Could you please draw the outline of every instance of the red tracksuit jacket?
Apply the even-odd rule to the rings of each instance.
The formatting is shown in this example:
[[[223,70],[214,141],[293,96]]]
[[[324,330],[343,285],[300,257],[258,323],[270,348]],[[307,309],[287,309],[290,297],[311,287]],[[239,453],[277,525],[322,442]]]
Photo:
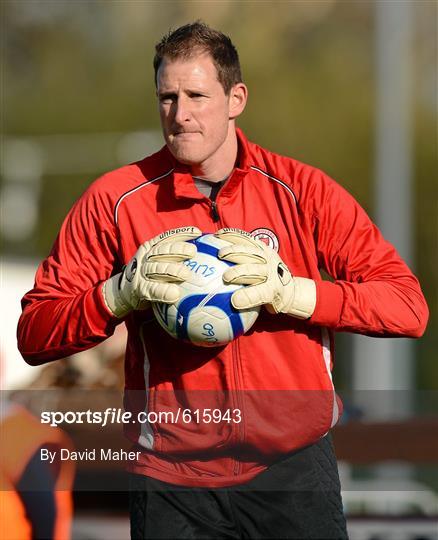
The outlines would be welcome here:
[[[37,365],[90,348],[111,335],[119,321],[110,314],[101,295],[102,283],[129,261],[141,243],[170,228],[193,225],[208,233],[225,226],[241,228],[270,243],[294,275],[312,278],[317,282],[317,305],[311,319],[305,322],[286,315],[271,315],[264,308],[252,330],[223,348],[199,348],[173,339],[163,331],[150,310],[133,312],[125,320],[128,330],[125,407],[137,415],[138,411],[174,413],[173,421],[127,424],[126,433],[143,451],[131,470],[175,484],[216,487],[246,482],[287,453],[318,440],[339,420],[340,402],[335,397],[332,381],[332,331],[341,330],[377,336],[421,336],[427,323],[428,309],[416,278],[358,204],[344,189],[317,169],[266,150],[248,141],[239,129],[239,164],[218,194],[215,205],[197,190],[188,168],[176,162],[166,147],[141,161],[106,174],[93,183],[71,209],[49,256],[39,266],[34,287],[22,300],[23,313],[18,326],[19,349],[28,363]],[[220,422],[211,421],[204,411],[211,408],[225,413]],[[324,269],[335,281],[321,280],[320,269]],[[187,414],[176,419],[178,410]]]

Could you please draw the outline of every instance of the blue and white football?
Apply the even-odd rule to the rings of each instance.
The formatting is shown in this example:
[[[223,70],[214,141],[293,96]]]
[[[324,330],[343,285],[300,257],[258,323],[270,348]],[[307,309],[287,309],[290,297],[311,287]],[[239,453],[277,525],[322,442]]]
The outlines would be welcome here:
[[[175,338],[184,340],[198,346],[210,347],[224,345],[248,331],[255,322],[260,311],[259,307],[246,310],[236,310],[231,303],[231,296],[234,291],[242,287],[242,285],[225,285],[222,279],[223,274],[233,263],[220,260],[217,255],[220,248],[230,244],[226,241],[218,239],[212,234],[205,234],[191,242],[197,246],[197,253],[195,257],[183,263],[191,270],[191,279],[179,285],[184,291],[180,300],[175,304],[154,303],[152,308],[159,323],[169,334]]]

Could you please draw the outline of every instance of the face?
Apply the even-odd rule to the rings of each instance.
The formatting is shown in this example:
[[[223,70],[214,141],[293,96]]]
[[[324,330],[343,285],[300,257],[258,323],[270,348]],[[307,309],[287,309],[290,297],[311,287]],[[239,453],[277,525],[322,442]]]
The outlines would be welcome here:
[[[236,85],[227,96],[217,77],[217,72],[210,55],[202,53],[188,59],[178,59],[171,61],[164,58],[157,74],[157,93],[161,123],[166,144],[175,158],[182,163],[190,165],[201,165],[210,161],[226,159],[225,155],[230,148],[229,141],[234,134],[234,118],[243,111],[246,101],[246,89],[243,84]]]

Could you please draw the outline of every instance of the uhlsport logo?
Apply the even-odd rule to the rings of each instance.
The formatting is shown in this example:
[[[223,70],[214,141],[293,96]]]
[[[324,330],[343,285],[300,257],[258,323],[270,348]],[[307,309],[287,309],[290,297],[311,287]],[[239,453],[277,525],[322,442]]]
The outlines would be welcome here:
[[[277,252],[279,251],[279,241],[276,235],[272,230],[265,228],[257,228],[250,233],[253,238],[260,241],[264,242],[270,248]]]

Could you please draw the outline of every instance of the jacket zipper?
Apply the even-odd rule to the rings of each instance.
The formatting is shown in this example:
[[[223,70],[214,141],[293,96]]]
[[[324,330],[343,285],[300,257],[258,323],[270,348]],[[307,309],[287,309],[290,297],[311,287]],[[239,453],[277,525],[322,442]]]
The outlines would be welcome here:
[[[243,403],[240,397],[241,388],[239,375],[240,369],[240,360],[236,341],[234,339],[230,344],[232,349],[233,379],[234,388],[230,393],[233,408],[239,410],[242,419],[240,423],[234,424],[236,436],[235,437],[236,444],[243,442],[244,424],[244,418]],[[214,223],[219,224],[219,228],[224,226],[219,213],[217,202],[215,200],[211,202],[211,217]],[[232,458],[234,463],[233,468],[233,474],[237,476],[241,471],[241,467],[240,462],[236,459]],[[220,194],[220,189],[216,197]]]
[[[213,220],[214,223],[220,222],[220,217],[218,212],[217,205],[216,201],[211,201],[211,216]]]
[[[241,365],[238,348],[236,339],[231,343],[233,360],[233,374],[235,389],[234,388],[235,396],[232,401],[234,402],[241,418],[241,422],[235,424],[236,428],[236,443],[238,444],[244,441],[244,424],[245,420],[243,402],[241,395],[242,389],[240,374],[240,369]],[[237,476],[241,473],[241,463],[236,459],[234,459],[233,473]]]

